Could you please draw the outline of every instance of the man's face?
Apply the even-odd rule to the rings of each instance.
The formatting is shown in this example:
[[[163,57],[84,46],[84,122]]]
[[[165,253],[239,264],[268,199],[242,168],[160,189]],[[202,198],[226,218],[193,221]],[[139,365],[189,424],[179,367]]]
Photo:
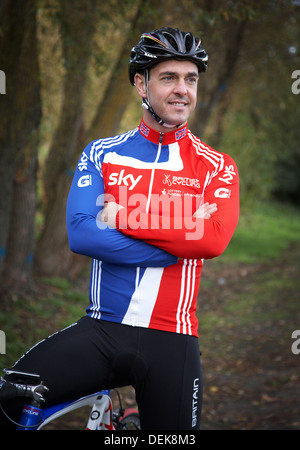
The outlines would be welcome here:
[[[196,105],[198,76],[198,68],[193,62],[187,61],[168,60],[160,63],[153,67],[150,71],[148,89],[150,102],[157,115],[162,118],[164,122],[175,126],[186,122]]]

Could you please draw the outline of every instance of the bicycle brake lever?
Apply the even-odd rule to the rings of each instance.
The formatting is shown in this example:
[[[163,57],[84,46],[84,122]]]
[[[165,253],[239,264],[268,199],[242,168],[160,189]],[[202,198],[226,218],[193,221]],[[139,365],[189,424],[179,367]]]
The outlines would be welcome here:
[[[45,402],[45,400],[43,396],[43,394],[47,393],[49,390],[45,385],[41,384],[37,385],[39,386],[33,386],[32,393],[33,395],[33,399],[39,402]]]

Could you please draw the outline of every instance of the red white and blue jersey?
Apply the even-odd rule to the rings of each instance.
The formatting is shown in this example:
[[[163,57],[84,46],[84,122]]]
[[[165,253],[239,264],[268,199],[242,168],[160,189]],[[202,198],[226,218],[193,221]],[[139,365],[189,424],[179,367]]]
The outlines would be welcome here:
[[[198,321],[196,317],[197,299],[203,260],[220,255],[226,248],[236,227],[239,213],[238,172],[234,161],[230,156],[217,152],[196,137],[184,126],[176,131],[160,133],[150,128],[142,121],[136,129],[115,137],[96,140],[90,143],[81,155],[74,177],[67,203],[67,227],[71,251],[92,257],[90,285],[90,303],[86,313],[94,318],[130,325],[198,336]],[[101,222],[100,215],[104,201],[113,201],[123,206],[117,216],[117,229],[110,228]],[[216,203],[219,210],[208,220],[191,218],[202,202]]]

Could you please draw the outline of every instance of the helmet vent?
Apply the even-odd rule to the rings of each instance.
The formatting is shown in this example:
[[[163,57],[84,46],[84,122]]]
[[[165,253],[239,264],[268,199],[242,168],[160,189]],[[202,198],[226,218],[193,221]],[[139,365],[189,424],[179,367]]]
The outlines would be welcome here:
[[[187,34],[185,40],[185,47],[186,53],[189,53],[193,46],[194,42],[194,40],[190,34]]]
[[[173,48],[176,51],[180,51],[178,47],[178,45],[176,41],[171,34],[167,33],[164,33],[164,35],[166,39]]]

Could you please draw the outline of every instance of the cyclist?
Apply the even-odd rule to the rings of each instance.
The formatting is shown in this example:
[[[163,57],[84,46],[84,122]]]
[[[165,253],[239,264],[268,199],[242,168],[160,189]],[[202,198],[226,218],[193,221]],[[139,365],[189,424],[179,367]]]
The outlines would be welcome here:
[[[76,323],[44,340],[28,352],[15,364],[14,369],[39,373],[50,389],[46,397],[47,405],[88,394],[99,389],[132,384],[135,388],[140,414],[142,429],[157,429],[197,430],[200,424],[202,393],[202,373],[198,339],[198,322],[196,317],[197,297],[203,260],[220,255],[229,243],[237,224],[239,211],[238,174],[235,163],[230,156],[214,150],[191,133],[187,127],[187,121],[196,104],[198,77],[206,70],[208,57],[200,41],[189,32],[165,27],[142,35],[137,45],[132,49],[129,66],[129,78],[142,100],[143,114],[140,124],[136,129],[115,137],[95,140],[88,145],[80,157],[67,202],[67,227],[71,251],[92,257],[89,295],[90,301],[86,315]]]

